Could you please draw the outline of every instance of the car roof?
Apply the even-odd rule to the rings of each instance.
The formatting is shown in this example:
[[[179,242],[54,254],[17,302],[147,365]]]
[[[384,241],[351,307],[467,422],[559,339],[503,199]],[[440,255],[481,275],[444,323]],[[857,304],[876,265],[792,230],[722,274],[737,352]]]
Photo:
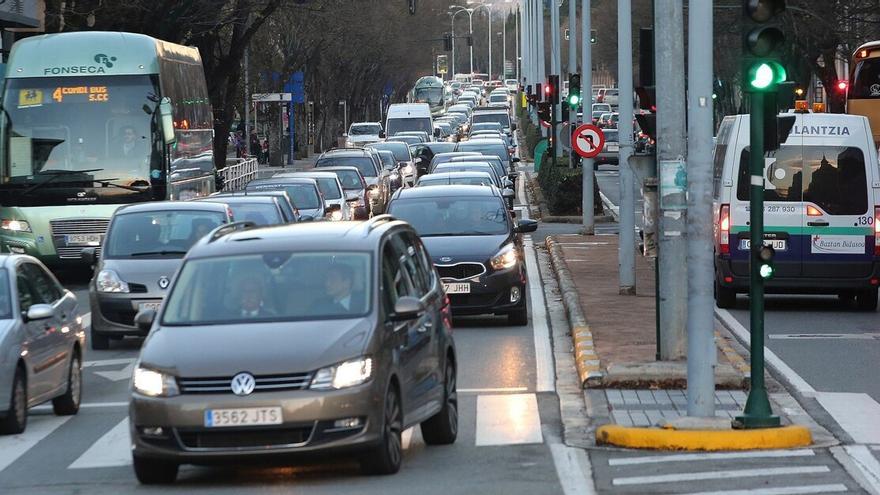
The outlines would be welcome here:
[[[417,187],[413,188],[399,189],[394,196],[394,200],[405,199],[443,197],[500,197],[500,192],[496,189],[478,185],[449,185],[445,186],[435,186],[423,188]]]
[[[463,141],[458,144],[472,143],[479,144],[495,144],[506,145],[505,141],[502,138],[484,137],[477,135],[467,141]]]
[[[256,195],[239,195],[235,196],[212,196],[190,200],[196,202],[225,203],[231,204],[240,203],[263,204],[273,203],[277,200],[273,197],[262,196]]]
[[[338,149],[332,149],[325,152],[320,155],[318,159],[328,156],[341,156],[364,157],[369,157],[370,152],[361,148],[340,148]]]
[[[434,173],[426,174],[418,179],[421,180],[428,178],[442,178],[446,179],[456,177],[463,177],[461,178],[470,177],[487,177],[491,178],[491,174],[487,172],[479,171],[462,171],[438,172]]]
[[[194,202],[188,201],[158,201],[151,202],[132,204],[121,207],[116,211],[116,214],[125,214],[146,212],[167,211],[173,211],[177,210],[188,211],[205,210],[206,207]],[[222,207],[217,210],[226,211]],[[203,198],[194,198],[197,199],[205,199]],[[215,209],[212,205],[211,209]]]
[[[213,234],[206,236],[195,244],[186,256],[187,259],[221,256],[229,256],[253,254],[262,254],[275,251],[320,251],[324,252],[363,251],[377,248],[385,232],[397,228],[413,229],[407,223],[396,219],[389,215],[380,215],[364,222],[343,221],[337,222],[310,222],[241,229],[219,236]]]
[[[317,189],[317,183],[313,178],[299,177],[271,177],[269,178],[253,179],[246,184],[245,188],[251,185],[263,185],[286,184],[309,184],[315,186]]]
[[[354,166],[345,166],[338,165],[334,166],[328,166],[320,167],[321,170],[328,171],[354,171],[360,174],[360,170]]]
[[[275,175],[272,177],[304,177],[334,179],[338,177],[335,173],[327,171],[297,171],[295,172],[282,172]]]

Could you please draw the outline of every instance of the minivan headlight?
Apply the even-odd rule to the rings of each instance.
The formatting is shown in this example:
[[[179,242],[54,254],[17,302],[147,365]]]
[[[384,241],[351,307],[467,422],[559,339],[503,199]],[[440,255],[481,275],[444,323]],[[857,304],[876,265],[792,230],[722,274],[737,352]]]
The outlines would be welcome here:
[[[151,397],[169,397],[179,395],[179,390],[175,378],[172,376],[161,372],[138,366],[134,371],[133,380],[133,389],[138,393]]]
[[[99,272],[96,278],[96,288],[98,292],[113,293],[128,293],[130,292],[128,284],[122,280],[115,271],[106,269]]]
[[[3,219],[0,222],[0,229],[15,232],[32,232],[31,228],[28,222],[23,220]]]
[[[335,365],[323,368],[318,371],[312,381],[310,388],[320,390],[340,389],[355,386],[364,383],[370,379],[372,374],[372,359],[368,357],[363,357],[357,359],[351,360]]]
[[[511,268],[516,265],[518,259],[518,255],[514,245],[512,244],[507,244],[494,256],[490,260],[490,264],[494,270],[502,270]]]

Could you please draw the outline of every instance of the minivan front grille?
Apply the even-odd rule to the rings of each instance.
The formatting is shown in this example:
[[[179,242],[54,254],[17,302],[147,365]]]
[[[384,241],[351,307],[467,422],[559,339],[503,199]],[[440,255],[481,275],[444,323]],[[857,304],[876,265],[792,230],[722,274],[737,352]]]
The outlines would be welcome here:
[[[435,265],[442,279],[464,280],[479,276],[486,272],[486,268],[482,263],[470,262],[464,262],[451,265]]]
[[[311,381],[311,373],[299,373],[295,374],[255,376],[255,387],[254,392],[270,392],[288,390],[301,390],[307,388]],[[231,384],[233,376],[227,377],[189,378],[178,378],[181,394],[219,394],[232,393]]]

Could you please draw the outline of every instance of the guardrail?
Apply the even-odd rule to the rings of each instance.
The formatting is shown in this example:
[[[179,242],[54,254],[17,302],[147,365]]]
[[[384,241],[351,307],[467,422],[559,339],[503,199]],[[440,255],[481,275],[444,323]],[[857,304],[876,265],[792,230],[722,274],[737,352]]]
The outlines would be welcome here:
[[[223,191],[234,191],[243,189],[248,182],[254,179],[258,178],[258,172],[259,166],[256,157],[249,159],[236,159],[236,163],[228,165],[219,172],[223,180]]]

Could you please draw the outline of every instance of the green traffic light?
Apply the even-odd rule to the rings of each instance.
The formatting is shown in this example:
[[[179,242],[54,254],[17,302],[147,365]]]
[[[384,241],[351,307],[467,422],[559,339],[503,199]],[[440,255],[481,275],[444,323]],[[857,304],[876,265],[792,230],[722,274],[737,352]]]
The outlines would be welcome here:
[[[766,90],[772,85],[781,83],[785,81],[787,77],[786,72],[782,65],[772,61],[761,62],[757,65],[752,67],[750,71],[749,83],[752,88],[759,90]]]
[[[768,279],[772,277],[774,272],[774,268],[771,266],[767,264],[762,264],[759,269],[760,275],[763,279]]]
[[[580,96],[575,94],[576,95],[571,95],[569,98],[569,103],[574,106],[578,105],[580,102]]]

